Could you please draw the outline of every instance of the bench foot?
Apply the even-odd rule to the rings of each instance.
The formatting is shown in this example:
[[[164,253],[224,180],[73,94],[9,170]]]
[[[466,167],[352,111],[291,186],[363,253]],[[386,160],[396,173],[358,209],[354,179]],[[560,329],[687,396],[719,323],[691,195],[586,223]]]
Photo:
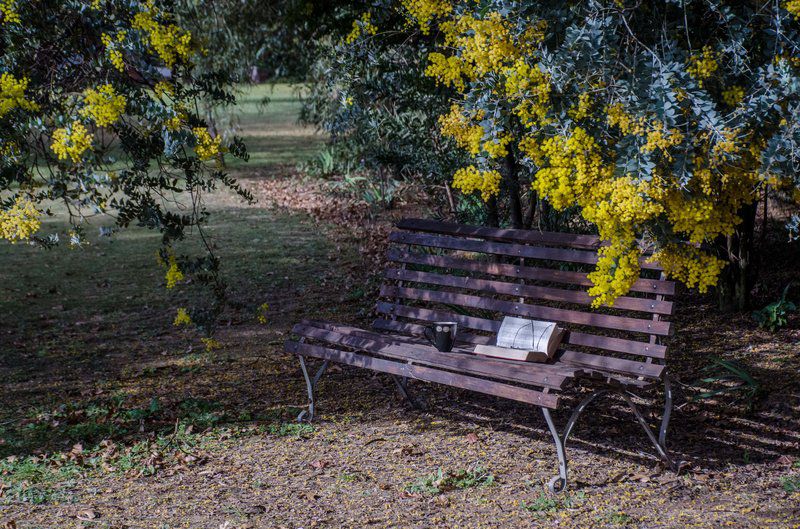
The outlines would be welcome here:
[[[428,408],[427,403],[411,395],[411,393],[408,388],[408,379],[405,377],[401,377],[396,375],[392,375],[392,378],[397,386],[402,396],[416,409],[421,410],[425,410]]]
[[[309,400],[308,409],[303,411],[298,415],[297,420],[299,422],[305,421],[312,422],[314,417],[315,406],[314,391],[317,384],[329,365],[329,361],[325,360],[312,379],[309,374],[304,357],[302,355],[298,355],[301,369],[306,382],[308,396]]]
[[[559,462],[559,475],[551,479],[548,484],[549,491],[554,494],[558,493],[565,492],[567,488],[567,471],[568,467],[565,448],[565,444],[568,433],[568,428],[563,437],[559,434],[552,417],[549,409],[543,407],[542,410],[550,432],[556,444],[556,449]]]

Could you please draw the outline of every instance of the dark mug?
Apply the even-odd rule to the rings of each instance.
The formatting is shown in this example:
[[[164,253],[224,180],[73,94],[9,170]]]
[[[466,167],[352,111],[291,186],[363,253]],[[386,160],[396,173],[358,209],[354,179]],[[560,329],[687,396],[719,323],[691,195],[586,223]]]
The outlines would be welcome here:
[[[448,352],[452,350],[454,344],[458,326],[457,322],[449,322],[436,322],[431,326],[425,328],[424,333],[425,337],[441,352]]]

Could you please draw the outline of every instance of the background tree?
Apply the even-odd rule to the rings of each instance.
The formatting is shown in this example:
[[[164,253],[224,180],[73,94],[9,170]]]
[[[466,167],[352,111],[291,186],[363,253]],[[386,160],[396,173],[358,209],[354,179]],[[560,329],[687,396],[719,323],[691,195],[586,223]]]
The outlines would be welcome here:
[[[217,275],[218,263],[204,235],[202,224],[207,215],[202,203],[203,194],[223,185],[248,199],[250,195],[220,168],[224,154],[247,157],[242,143],[234,137],[227,141],[210,131],[199,110],[201,102],[219,106],[233,102],[229,75],[210,69],[197,70],[195,60],[214,51],[176,23],[173,15],[153,0],[124,2],[67,0],[0,1],[0,236],[14,243],[23,242],[50,246],[66,234],[43,233],[41,220],[57,202],[67,210],[72,228],[67,235],[71,244],[81,245],[87,219],[100,215],[103,235],[133,223],[157,230],[163,235],[162,260],[167,269],[166,284],[170,289],[190,274],[212,286],[215,301],[192,314],[197,324],[208,326],[220,309],[225,287]],[[171,249],[172,242],[182,238],[189,227],[198,227],[207,252],[199,257],[177,256]]]

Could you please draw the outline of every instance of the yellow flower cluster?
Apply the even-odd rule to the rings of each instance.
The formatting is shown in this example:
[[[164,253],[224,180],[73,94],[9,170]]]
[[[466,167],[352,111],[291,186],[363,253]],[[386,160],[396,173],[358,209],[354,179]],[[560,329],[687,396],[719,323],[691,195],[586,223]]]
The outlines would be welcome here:
[[[708,254],[693,246],[670,244],[653,254],[649,260],[658,262],[670,277],[680,280],[690,288],[697,287],[700,292],[706,292],[708,288],[716,284],[719,275],[726,263],[714,256]]]
[[[602,305],[613,306],[614,302],[618,297],[627,293],[640,275],[640,266],[639,261],[640,251],[637,246],[614,240],[610,246],[604,246],[598,252],[598,260],[595,270],[587,275],[594,285],[588,291],[589,296],[593,296],[592,307],[598,307]]]
[[[119,47],[125,40],[127,34],[124,30],[118,32],[114,38],[104,32],[101,36],[101,40],[105,48],[107,57],[112,64],[119,72],[123,72],[125,64],[122,53],[119,48]]]
[[[525,126],[543,125],[547,124],[547,115],[549,108],[551,86],[549,77],[541,71],[538,65],[531,66],[524,59],[516,59],[505,71],[505,93],[511,100],[517,102],[513,110]]]
[[[662,125],[656,124],[656,127],[648,131],[646,137],[646,143],[640,147],[640,152],[645,153],[649,153],[659,149],[663,153],[668,160],[673,160],[669,150],[682,144],[684,139],[683,135],[678,129],[674,128],[668,130]]]
[[[705,46],[701,53],[690,56],[689,60],[689,64],[687,68],[688,73],[698,80],[698,86],[703,87],[703,81],[709,78],[718,70],[717,53],[709,46]]]
[[[473,156],[477,156],[480,152],[482,139],[484,134],[483,128],[473,122],[483,120],[483,112],[478,112],[471,121],[465,116],[463,108],[456,104],[452,104],[449,114],[444,114],[439,117],[440,130],[443,135],[451,137],[455,140],[458,146],[470,152]]]
[[[15,23],[19,24],[21,21],[20,17],[17,11],[17,0],[0,0],[0,14],[2,17],[0,20],[4,24],[10,24]]]
[[[174,319],[173,324],[175,326],[187,325],[187,326],[192,324],[191,318],[185,308],[178,308],[176,315]]]
[[[25,77],[18,79],[8,72],[4,72],[0,77],[0,117],[2,117],[17,107],[27,111],[39,111],[39,105],[25,98],[25,92],[30,81]]]
[[[591,94],[587,92],[582,92],[579,96],[577,104],[569,110],[569,116],[574,120],[579,120],[587,118],[591,114],[592,106]]]
[[[512,36],[510,23],[498,12],[489,12],[484,18],[478,19],[468,15],[464,15],[455,20],[442,23],[441,27],[445,34],[446,44],[458,48],[461,61],[461,71],[470,80],[489,73],[502,71],[505,66],[512,63],[521,55],[521,51],[514,43]]]
[[[796,18],[794,19],[800,20],[800,0],[788,0],[784,3],[783,7],[790,13]]]
[[[178,264],[175,255],[171,252],[168,257],[167,270],[165,275],[166,285],[166,289],[172,289],[181,281],[185,278],[185,277]]]
[[[91,148],[93,137],[82,123],[76,121],[67,127],[56,129],[53,134],[51,148],[61,161],[70,158],[73,163],[79,163],[84,152]]]
[[[108,126],[118,121],[121,115],[125,112],[127,101],[125,97],[116,93],[115,88],[109,84],[104,84],[95,89],[88,89],[84,91],[84,106],[80,111],[80,115],[86,118],[92,119],[98,126]]]
[[[220,155],[225,150],[221,145],[222,137],[220,136],[212,137],[206,128],[197,127],[192,129],[197,142],[195,149],[198,156],[202,161],[207,161]]]
[[[149,46],[164,62],[166,66],[170,68],[179,60],[184,61],[188,60],[191,54],[191,33],[173,24],[165,24],[156,19],[165,17],[164,13],[155,6],[154,0],[148,0],[143,6],[143,10],[135,15],[131,24],[134,29],[142,31],[147,34]]]
[[[14,243],[28,239],[41,228],[40,213],[31,200],[19,195],[13,205],[8,210],[0,210],[0,237]]]
[[[429,34],[432,21],[439,17],[443,17],[451,13],[453,6],[448,0],[402,0],[401,3],[406,10],[409,21],[414,22],[418,25],[423,34]]]
[[[512,141],[512,136],[506,133],[501,135],[499,138],[489,140],[483,144],[483,150],[487,153],[490,158],[498,158],[508,155],[507,145]]]
[[[447,57],[439,52],[432,52],[428,57],[429,63],[425,71],[426,76],[435,78],[437,83],[443,84],[446,86],[452,86],[462,92],[465,88],[465,84],[462,76],[461,61],[457,56],[453,56]]]
[[[743,99],[745,95],[745,91],[743,87],[737,85],[733,85],[722,92],[722,97],[725,104],[731,107],[736,107]]]
[[[499,186],[501,179],[501,175],[497,170],[480,171],[473,165],[457,170],[453,177],[453,187],[467,194],[477,191],[481,192],[481,197],[485,202],[499,193]]]
[[[619,103],[606,106],[606,121],[610,126],[618,128],[623,135],[634,135],[641,136],[645,134],[646,130],[646,120],[639,117],[633,116],[624,109],[623,105]]]
[[[165,96],[174,97],[174,88],[171,83],[164,81],[159,81],[154,85],[153,90],[157,97],[163,97]]]
[[[360,19],[352,21],[352,29],[345,39],[345,44],[351,44],[363,35],[376,35],[378,28],[371,21],[371,12],[366,12],[361,15]]]

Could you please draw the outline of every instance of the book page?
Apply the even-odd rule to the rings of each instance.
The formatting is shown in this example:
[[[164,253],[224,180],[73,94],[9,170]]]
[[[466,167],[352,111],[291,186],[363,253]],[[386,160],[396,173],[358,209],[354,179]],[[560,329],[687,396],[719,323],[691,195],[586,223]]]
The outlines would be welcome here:
[[[555,328],[555,323],[532,320],[507,316],[504,318],[498,333],[496,342],[497,346],[541,352],[547,352],[550,338]]]

